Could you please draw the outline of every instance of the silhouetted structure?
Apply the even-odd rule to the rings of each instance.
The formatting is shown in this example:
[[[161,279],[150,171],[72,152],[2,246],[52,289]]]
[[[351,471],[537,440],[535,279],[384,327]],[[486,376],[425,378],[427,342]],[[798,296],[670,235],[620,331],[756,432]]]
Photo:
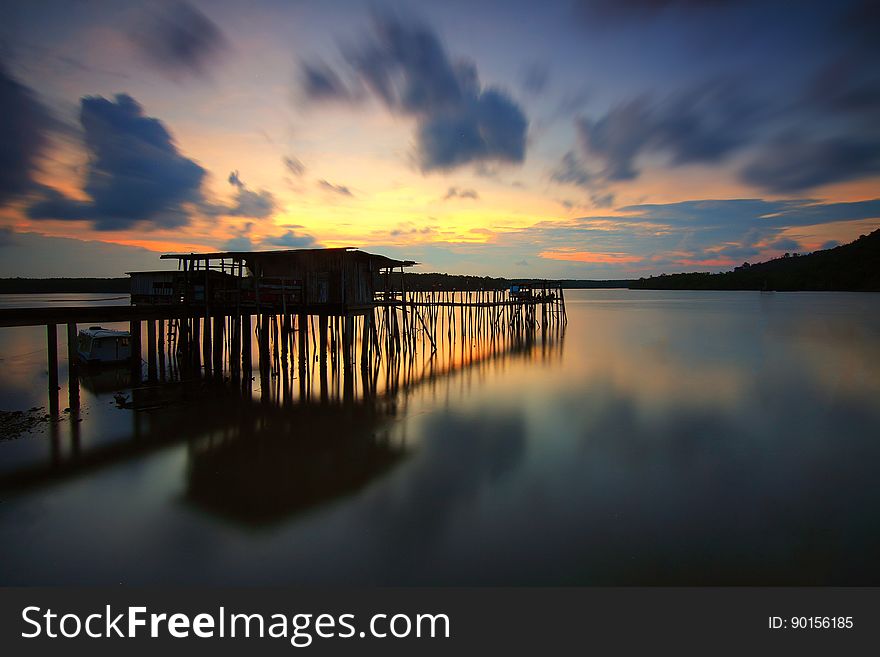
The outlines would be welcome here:
[[[359,359],[362,371],[372,372],[384,361],[392,361],[426,346],[435,354],[442,333],[504,341],[512,339],[534,340],[537,333],[567,322],[562,289],[530,281],[527,295],[511,289],[407,290],[403,271],[417,263],[409,260],[398,260],[349,248],[247,252],[221,252],[202,254],[167,254],[161,258],[178,260],[179,271],[131,272],[132,306],[0,309],[0,326],[47,325],[50,414],[58,413],[57,324],[67,325],[71,409],[79,406],[78,365],[76,361],[77,323],[129,321],[132,345],[131,380],[141,381],[145,362],[148,381],[163,379],[173,353],[175,365],[185,372],[199,370],[222,378],[226,367],[233,378],[249,376],[256,351],[262,380],[295,361],[301,371],[314,359],[326,374],[328,357],[348,372]],[[146,341],[141,331],[146,322]]]

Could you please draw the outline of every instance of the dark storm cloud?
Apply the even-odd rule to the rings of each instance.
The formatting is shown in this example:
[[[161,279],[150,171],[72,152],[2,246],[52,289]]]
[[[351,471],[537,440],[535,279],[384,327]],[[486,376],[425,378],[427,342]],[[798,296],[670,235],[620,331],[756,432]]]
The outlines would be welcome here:
[[[343,196],[354,196],[347,186],[333,184],[324,179],[318,180],[318,186],[323,189]]]
[[[229,46],[228,41],[216,24],[196,8],[185,2],[175,2],[167,5],[161,10],[143,20],[131,32],[132,39],[144,57],[163,72],[177,78],[182,73],[198,76],[204,76],[210,67]]]
[[[407,23],[387,15],[375,17],[373,32],[360,44],[346,49],[347,62],[357,81],[391,111],[414,117],[416,121],[416,156],[423,171],[452,169],[468,163],[495,162],[523,162],[528,122],[522,110],[507,94],[496,88],[481,86],[474,63],[464,61],[452,62],[438,36],[428,26]],[[309,98],[345,100],[352,95],[332,70],[308,66],[303,72],[303,90]]]
[[[235,205],[227,209],[224,213],[230,216],[237,216],[257,218],[264,218],[271,215],[275,208],[275,199],[271,192],[262,189],[257,192],[250,190],[245,183],[241,180],[237,171],[232,171],[228,178],[228,182],[238,189]]]
[[[145,116],[141,107],[130,95],[118,94],[113,101],[100,97],[86,97],[82,99],[80,117],[89,159],[84,190],[91,200],[83,202],[68,198],[56,190],[44,189],[41,198],[27,208],[28,216],[35,219],[91,220],[97,230],[120,230],[138,224],[143,228],[168,228],[186,224],[189,218],[184,205],[202,201],[201,185],[205,172],[198,164],[180,154],[169,132],[158,119]]]
[[[36,97],[31,90],[14,79],[0,61],[0,109],[2,113],[0,120],[0,203],[4,203],[14,197],[27,192],[33,187],[33,178],[38,169],[39,159],[46,151],[54,121],[49,112]]]
[[[639,176],[638,156],[651,153],[665,155],[671,166],[719,162],[749,142],[751,130],[758,113],[756,104],[749,101],[729,82],[719,80],[699,85],[659,100],[645,95],[617,105],[599,119],[580,118],[576,122],[579,142],[585,157],[601,163],[600,177],[609,181],[630,180]]]

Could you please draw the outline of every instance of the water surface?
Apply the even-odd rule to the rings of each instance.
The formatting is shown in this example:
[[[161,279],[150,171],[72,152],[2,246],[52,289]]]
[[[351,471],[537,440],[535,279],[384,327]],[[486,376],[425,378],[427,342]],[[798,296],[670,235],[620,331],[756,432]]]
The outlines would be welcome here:
[[[221,584],[879,584],[880,409],[880,295],[836,293],[682,292],[592,290],[566,292],[568,324],[563,335],[497,348],[462,343],[384,378],[373,395],[356,383],[353,396],[331,393],[323,401],[298,397],[295,372],[288,395],[277,378],[253,381],[246,395],[237,386],[172,382],[132,394],[126,372],[109,371],[83,380],[81,422],[65,419],[14,440],[0,441],[0,584],[216,583]],[[0,408],[11,410],[46,405],[45,332],[40,328],[1,328],[0,333]],[[113,394],[141,397],[140,410],[117,407]],[[40,295],[27,303],[57,303],[62,295]],[[2,297],[0,305],[20,303],[20,298]],[[62,401],[67,378],[62,358]]]

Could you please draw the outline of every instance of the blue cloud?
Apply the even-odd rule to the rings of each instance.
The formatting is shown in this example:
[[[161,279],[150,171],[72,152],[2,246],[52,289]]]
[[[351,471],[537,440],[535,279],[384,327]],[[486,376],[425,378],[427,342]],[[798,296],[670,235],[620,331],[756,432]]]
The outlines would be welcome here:
[[[313,236],[305,234],[297,234],[292,228],[279,236],[269,237],[264,240],[265,243],[270,245],[289,248],[308,248],[316,246],[317,242]]]
[[[167,228],[185,225],[190,219],[185,205],[202,201],[201,184],[206,171],[196,163],[180,154],[169,132],[158,119],[145,116],[140,105],[128,94],[118,94],[113,101],[100,97],[82,98],[80,116],[89,158],[84,191],[91,199],[85,202],[70,199],[55,190],[44,189],[42,197],[27,208],[28,217],[36,219],[90,220],[98,230],[117,230],[130,228],[137,224],[143,228]]]
[[[228,240],[222,243],[220,248],[224,251],[251,251],[255,250],[255,245],[250,238],[244,235],[239,235]]]
[[[524,159],[528,121],[522,109],[506,94],[499,89],[481,86],[474,64],[467,62],[453,63],[436,34],[424,25],[408,24],[388,15],[376,17],[373,32],[361,46],[347,48],[347,61],[358,82],[392,111],[412,116],[416,119],[416,155],[423,171],[452,169],[468,163],[495,162],[521,163]],[[301,84],[306,96],[313,99],[347,100],[353,96],[334,71],[324,66],[303,66]]]
[[[232,171],[228,178],[228,182],[238,189],[235,205],[229,208],[225,208],[223,213],[232,216],[236,216],[256,218],[264,218],[270,216],[275,208],[275,200],[273,194],[267,190],[262,190],[255,192],[249,189],[239,176],[238,171]]]
[[[523,91],[529,94],[537,96],[544,92],[548,85],[550,80],[550,73],[549,68],[545,63],[537,62],[532,62],[521,71],[520,81]]]
[[[2,114],[0,121],[0,203],[30,191],[34,185],[33,177],[38,170],[39,160],[46,150],[49,142],[49,134],[53,127],[54,121],[49,112],[37,98],[31,90],[14,79],[0,61],[0,107]]]
[[[880,173],[880,138],[867,135],[841,135],[820,139],[798,134],[780,138],[772,141],[762,148],[760,154],[742,169],[741,176],[743,180],[757,187],[780,193],[794,192],[813,188],[822,185],[853,180]]]
[[[552,180],[564,184],[572,184],[577,186],[588,187],[593,183],[594,178],[590,173],[586,171],[585,166],[578,156],[572,151],[568,151],[562,158],[559,164],[550,174]]]
[[[742,4],[741,0],[576,0],[575,5],[581,15],[591,21],[598,20],[647,20],[652,19],[662,12],[674,10],[681,11],[706,10],[734,6],[738,4]]]
[[[330,67],[322,63],[313,63],[303,62],[300,67],[300,84],[303,92],[308,99],[318,101],[326,100],[345,101],[351,100],[353,96],[341,79]]]
[[[229,47],[229,43],[217,25],[199,10],[188,3],[180,1],[168,4],[159,12],[140,21],[131,34],[133,41],[145,58],[169,76],[176,78],[182,73],[198,76],[205,76],[210,65]]]
[[[788,238],[781,238],[770,243],[768,247],[782,251],[796,252],[802,250],[802,246],[795,240]]]
[[[617,105],[603,116],[595,120],[581,117],[575,123],[582,152],[588,163],[597,161],[601,167],[594,175],[609,181],[632,180],[640,174],[638,158],[645,154],[666,155],[669,166],[678,166],[695,163],[718,163],[749,142],[758,107],[727,80],[714,80],[658,100],[646,94]]]

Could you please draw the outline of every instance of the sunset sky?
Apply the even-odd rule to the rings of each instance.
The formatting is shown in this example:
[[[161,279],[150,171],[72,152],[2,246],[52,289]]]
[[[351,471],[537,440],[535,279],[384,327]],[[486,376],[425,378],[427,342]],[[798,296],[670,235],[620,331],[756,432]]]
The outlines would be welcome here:
[[[357,2],[128,2],[31,0],[4,3],[0,42],[0,255],[0,276],[119,275],[128,270],[161,267],[162,252],[350,246],[423,262],[419,271],[564,278],[629,278],[662,272],[723,270],[790,252],[808,252],[851,240],[880,226],[880,16],[877,3],[672,0]]]

